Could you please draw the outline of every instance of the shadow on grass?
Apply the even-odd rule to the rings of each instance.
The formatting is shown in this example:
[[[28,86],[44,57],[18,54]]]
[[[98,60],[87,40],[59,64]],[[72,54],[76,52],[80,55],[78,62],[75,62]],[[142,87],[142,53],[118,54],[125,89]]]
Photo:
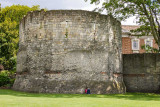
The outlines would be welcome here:
[[[141,101],[139,100],[148,101],[150,100],[155,101],[160,101],[160,96],[159,94],[147,93],[134,93],[118,94],[113,94],[101,95],[93,94],[89,95],[83,94],[52,94],[32,93],[20,92],[12,90],[2,89],[0,89],[0,96],[2,95],[6,95],[20,97],[37,97],[52,98],[106,98],[119,99],[132,100],[136,100]]]

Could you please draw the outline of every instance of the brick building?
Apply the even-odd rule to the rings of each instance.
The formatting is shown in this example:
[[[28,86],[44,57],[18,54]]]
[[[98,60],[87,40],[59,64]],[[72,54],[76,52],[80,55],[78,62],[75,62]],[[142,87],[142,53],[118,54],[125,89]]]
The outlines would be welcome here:
[[[158,48],[158,45],[156,44],[154,39],[153,36],[139,36],[136,34],[130,32],[130,30],[134,30],[138,28],[140,26],[136,25],[122,25],[122,53],[125,54],[140,53],[146,53],[146,51],[140,47],[144,46],[149,45],[149,46],[154,48]]]

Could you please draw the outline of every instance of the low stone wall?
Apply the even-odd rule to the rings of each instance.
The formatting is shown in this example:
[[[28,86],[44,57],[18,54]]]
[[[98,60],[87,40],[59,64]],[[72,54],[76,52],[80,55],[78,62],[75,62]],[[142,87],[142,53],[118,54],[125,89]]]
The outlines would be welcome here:
[[[159,92],[160,90],[160,54],[153,54],[147,53],[145,54],[124,54],[123,57],[123,70],[124,84],[125,82],[127,92]]]

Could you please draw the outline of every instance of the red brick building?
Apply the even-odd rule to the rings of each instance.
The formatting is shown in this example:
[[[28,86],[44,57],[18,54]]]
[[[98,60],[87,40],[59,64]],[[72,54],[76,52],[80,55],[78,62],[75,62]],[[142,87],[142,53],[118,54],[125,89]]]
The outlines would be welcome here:
[[[153,36],[139,36],[134,34],[130,32],[130,30],[134,30],[138,28],[140,26],[134,25],[122,25],[122,53],[125,54],[140,53],[146,53],[144,49],[140,48],[143,46],[148,45],[151,47],[156,48],[158,49],[158,45],[156,44],[154,39]]]

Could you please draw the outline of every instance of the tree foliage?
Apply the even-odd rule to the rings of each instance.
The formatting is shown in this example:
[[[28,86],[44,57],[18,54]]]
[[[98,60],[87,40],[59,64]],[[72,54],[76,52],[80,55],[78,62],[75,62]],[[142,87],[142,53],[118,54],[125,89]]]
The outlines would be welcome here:
[[[8,7],[10,6],[1,9],[0,14],[0,64],[2,64],[6,70],[10,70],[15,68],[16,62],[16,55],[18,50],[19,32],[19,23],[23,16],[27,14],[27,12],[37,10],[39,9],[39,6],[35,6],[31,7],[20,5],[11,5],[13,6]]]
[[[160,21],[159,23],[160,17],[160,0],[103,0],[105,1],[99,0],[91,0],[91,4],[95,3],[95,4],[103,2],[102,5],[102,7],[97,10],[101,11],[106,10],[108,14],[112,14],[115,17],[120,20],[124,20],[130,17],[135,16],[137,17],[137,23],[142,26],[141,27],[134,31],[143,32],[140,34],[145,35],[152,35],[154,38],[159,47],[160,47]]]

